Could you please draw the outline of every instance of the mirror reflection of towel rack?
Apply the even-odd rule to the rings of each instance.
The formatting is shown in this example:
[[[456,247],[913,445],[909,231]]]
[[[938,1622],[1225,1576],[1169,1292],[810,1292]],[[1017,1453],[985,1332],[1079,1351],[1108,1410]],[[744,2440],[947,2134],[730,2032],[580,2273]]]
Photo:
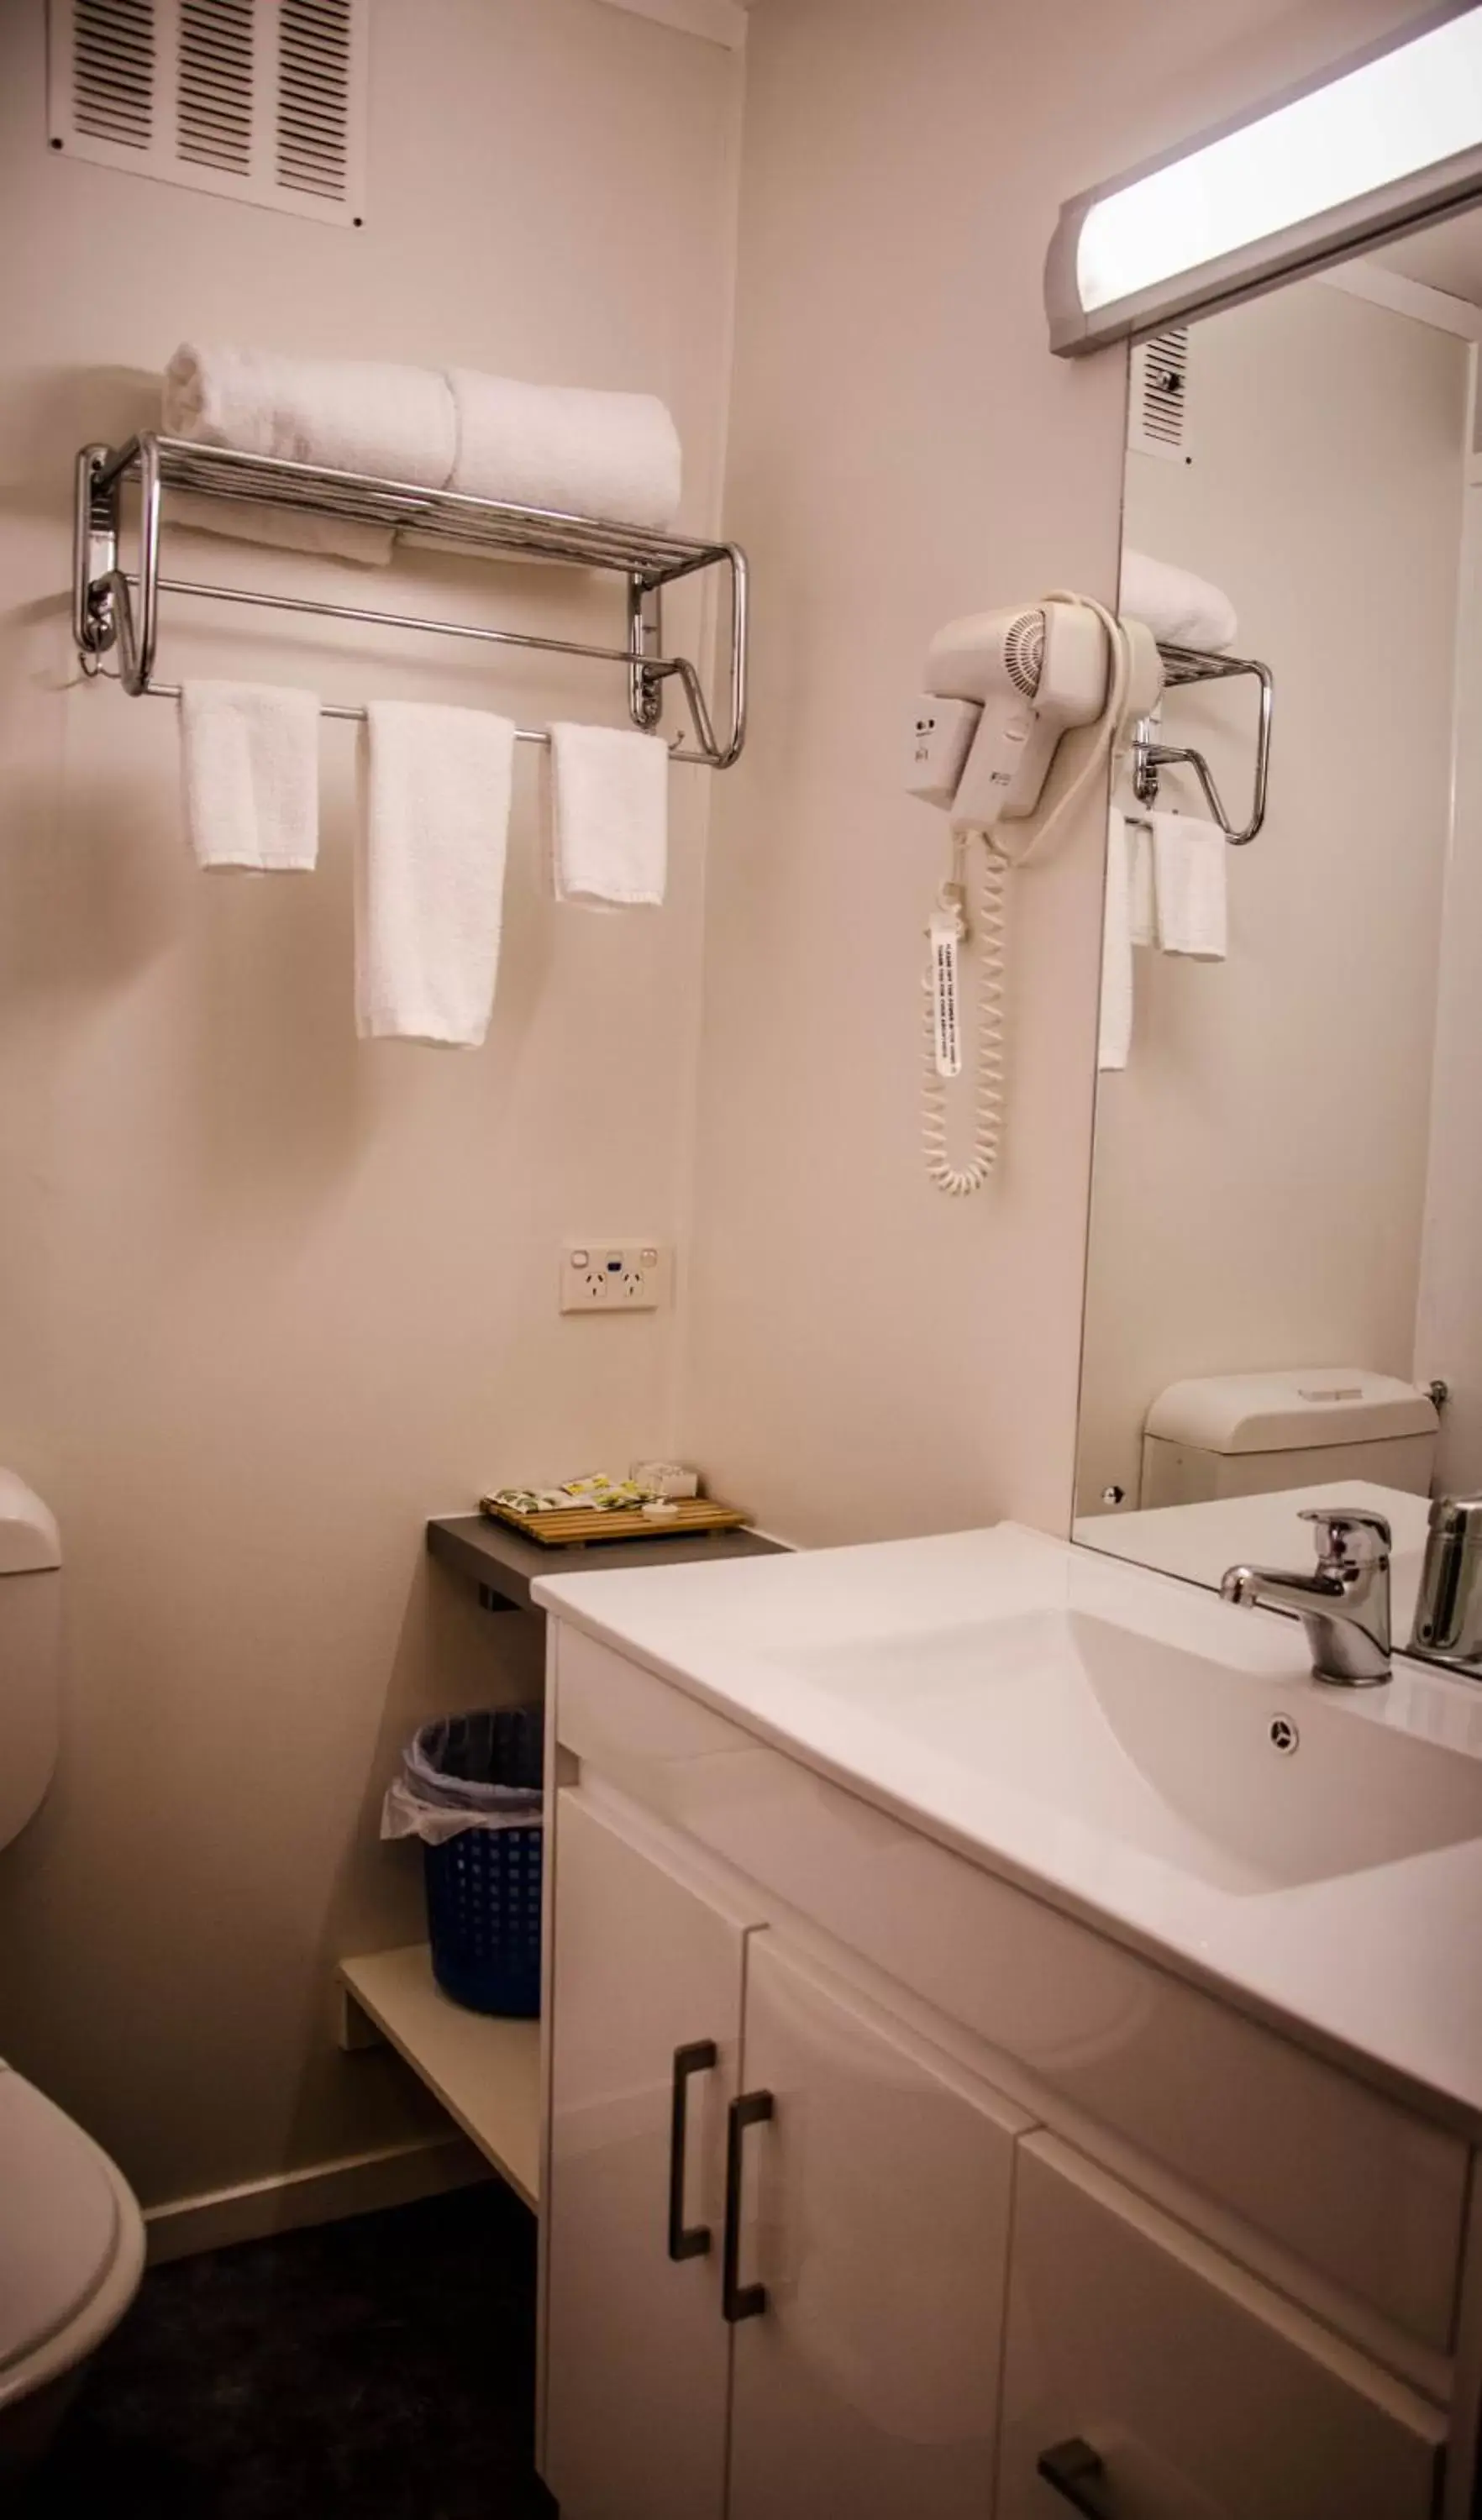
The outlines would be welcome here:
[[[160,595],[185,595],[592,659],[626,666],[630,716],[642,730],[656,730],[670,678],[683,690],[694,733],[693,745],[671,742],[672,758],[724,770],[739,757],[745,734],[747,671],[747,581],[745,557],[736,545],[702,543],[606,520],[565,516],[145,433],[116,450],[95,444],[77,457],[72,632],[85,671],[97,675],[110,649],[116,652],[117,678],[129,695],[179,698],[179,686],[155,679]],[[606,646],[165,576],[159,571],[163,495],[170,489],[397,529],[462,551],[620,572],[627,582],[627,642]],[[688,655],[663,653],[660,607],[664,586],[718,565],[730,572],[729,724],[718,734],[699,675]],[[138,566],[120,567],[121,495],[126,484],[138,484]],[[321,702],[326,717],[363,719],[363,706]],[[519,728],[522,741],[547,742],[545,730]]]
[[[1250,677],[1258,683],[1259,691],[1251,810],[1243,829],[1234,823],[1225,808],[1206,756],[1198,748],[1163,744],[1154,719],[1145,717],[1136,728],[1131,752],[1133,788],[1139,802],[1150,806],[1158,795],[1160,772],[1168,768],[1185,765],[1195,774],[1211,814],[1232,846],[1243,846],[1255,838],[1264,824],[1267,807],[1274,690],[1272,669],[1258,660],[1159,643],[1168,691],[1204,682]]]

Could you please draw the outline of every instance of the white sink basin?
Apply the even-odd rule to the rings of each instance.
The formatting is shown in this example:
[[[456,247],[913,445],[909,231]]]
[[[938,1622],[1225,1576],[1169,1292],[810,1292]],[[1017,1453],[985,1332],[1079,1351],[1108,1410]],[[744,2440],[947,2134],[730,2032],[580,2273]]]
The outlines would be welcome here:
[[[1295,1681],[1273,1680],[1072,1608],[1042,1610],[927,1633],[793,1650],[786,1661],[798,1678],[907,1732],[913,1740],[1228,1892],[1249,1893],[1318,1882],[1482,1836],[1482,1761],[1375,1722]]]

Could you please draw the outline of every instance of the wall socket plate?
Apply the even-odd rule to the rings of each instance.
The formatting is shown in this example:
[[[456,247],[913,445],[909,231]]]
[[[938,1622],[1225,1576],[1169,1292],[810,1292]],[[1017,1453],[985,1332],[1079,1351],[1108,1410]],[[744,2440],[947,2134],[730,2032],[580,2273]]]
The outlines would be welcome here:
[[[656,1310],[669,1301],[670,1254],[668,1246],[652,1240],[622,1242],[594,1239],[563,1244],[561,1258],[560,1308],[562,1313],[626,1313]]]

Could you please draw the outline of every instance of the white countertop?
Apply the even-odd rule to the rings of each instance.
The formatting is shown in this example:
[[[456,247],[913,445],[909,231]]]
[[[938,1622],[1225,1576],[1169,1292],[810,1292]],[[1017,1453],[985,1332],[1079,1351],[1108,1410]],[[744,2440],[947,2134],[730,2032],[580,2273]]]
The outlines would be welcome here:
[[[1448,2117],[1482,2133],[1482,1979],[1474,1945],[1482,1905],[1482,1688],[1401,1660],[1388,1687],[1349,1693],[1311,1681],[1301,1627],[1275,1614],[1237,1610],[1177,1581],[1008,1523],[985,1531],[776,1557],[539,1579],[534,1599],[788,1753],[954,1849]],[[1293,1716],[1302,1733],[1298,1756],[1282,1762],[1266,1738],[1274,1710]]]

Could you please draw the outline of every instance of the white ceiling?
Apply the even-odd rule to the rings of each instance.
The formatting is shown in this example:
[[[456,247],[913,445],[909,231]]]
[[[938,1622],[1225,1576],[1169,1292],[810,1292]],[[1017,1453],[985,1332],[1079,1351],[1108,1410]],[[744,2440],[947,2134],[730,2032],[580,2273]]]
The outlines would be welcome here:
[[[1366,257],[1369,261],[1473,304],[1482,305],[1482,209],[1473,209]]]

